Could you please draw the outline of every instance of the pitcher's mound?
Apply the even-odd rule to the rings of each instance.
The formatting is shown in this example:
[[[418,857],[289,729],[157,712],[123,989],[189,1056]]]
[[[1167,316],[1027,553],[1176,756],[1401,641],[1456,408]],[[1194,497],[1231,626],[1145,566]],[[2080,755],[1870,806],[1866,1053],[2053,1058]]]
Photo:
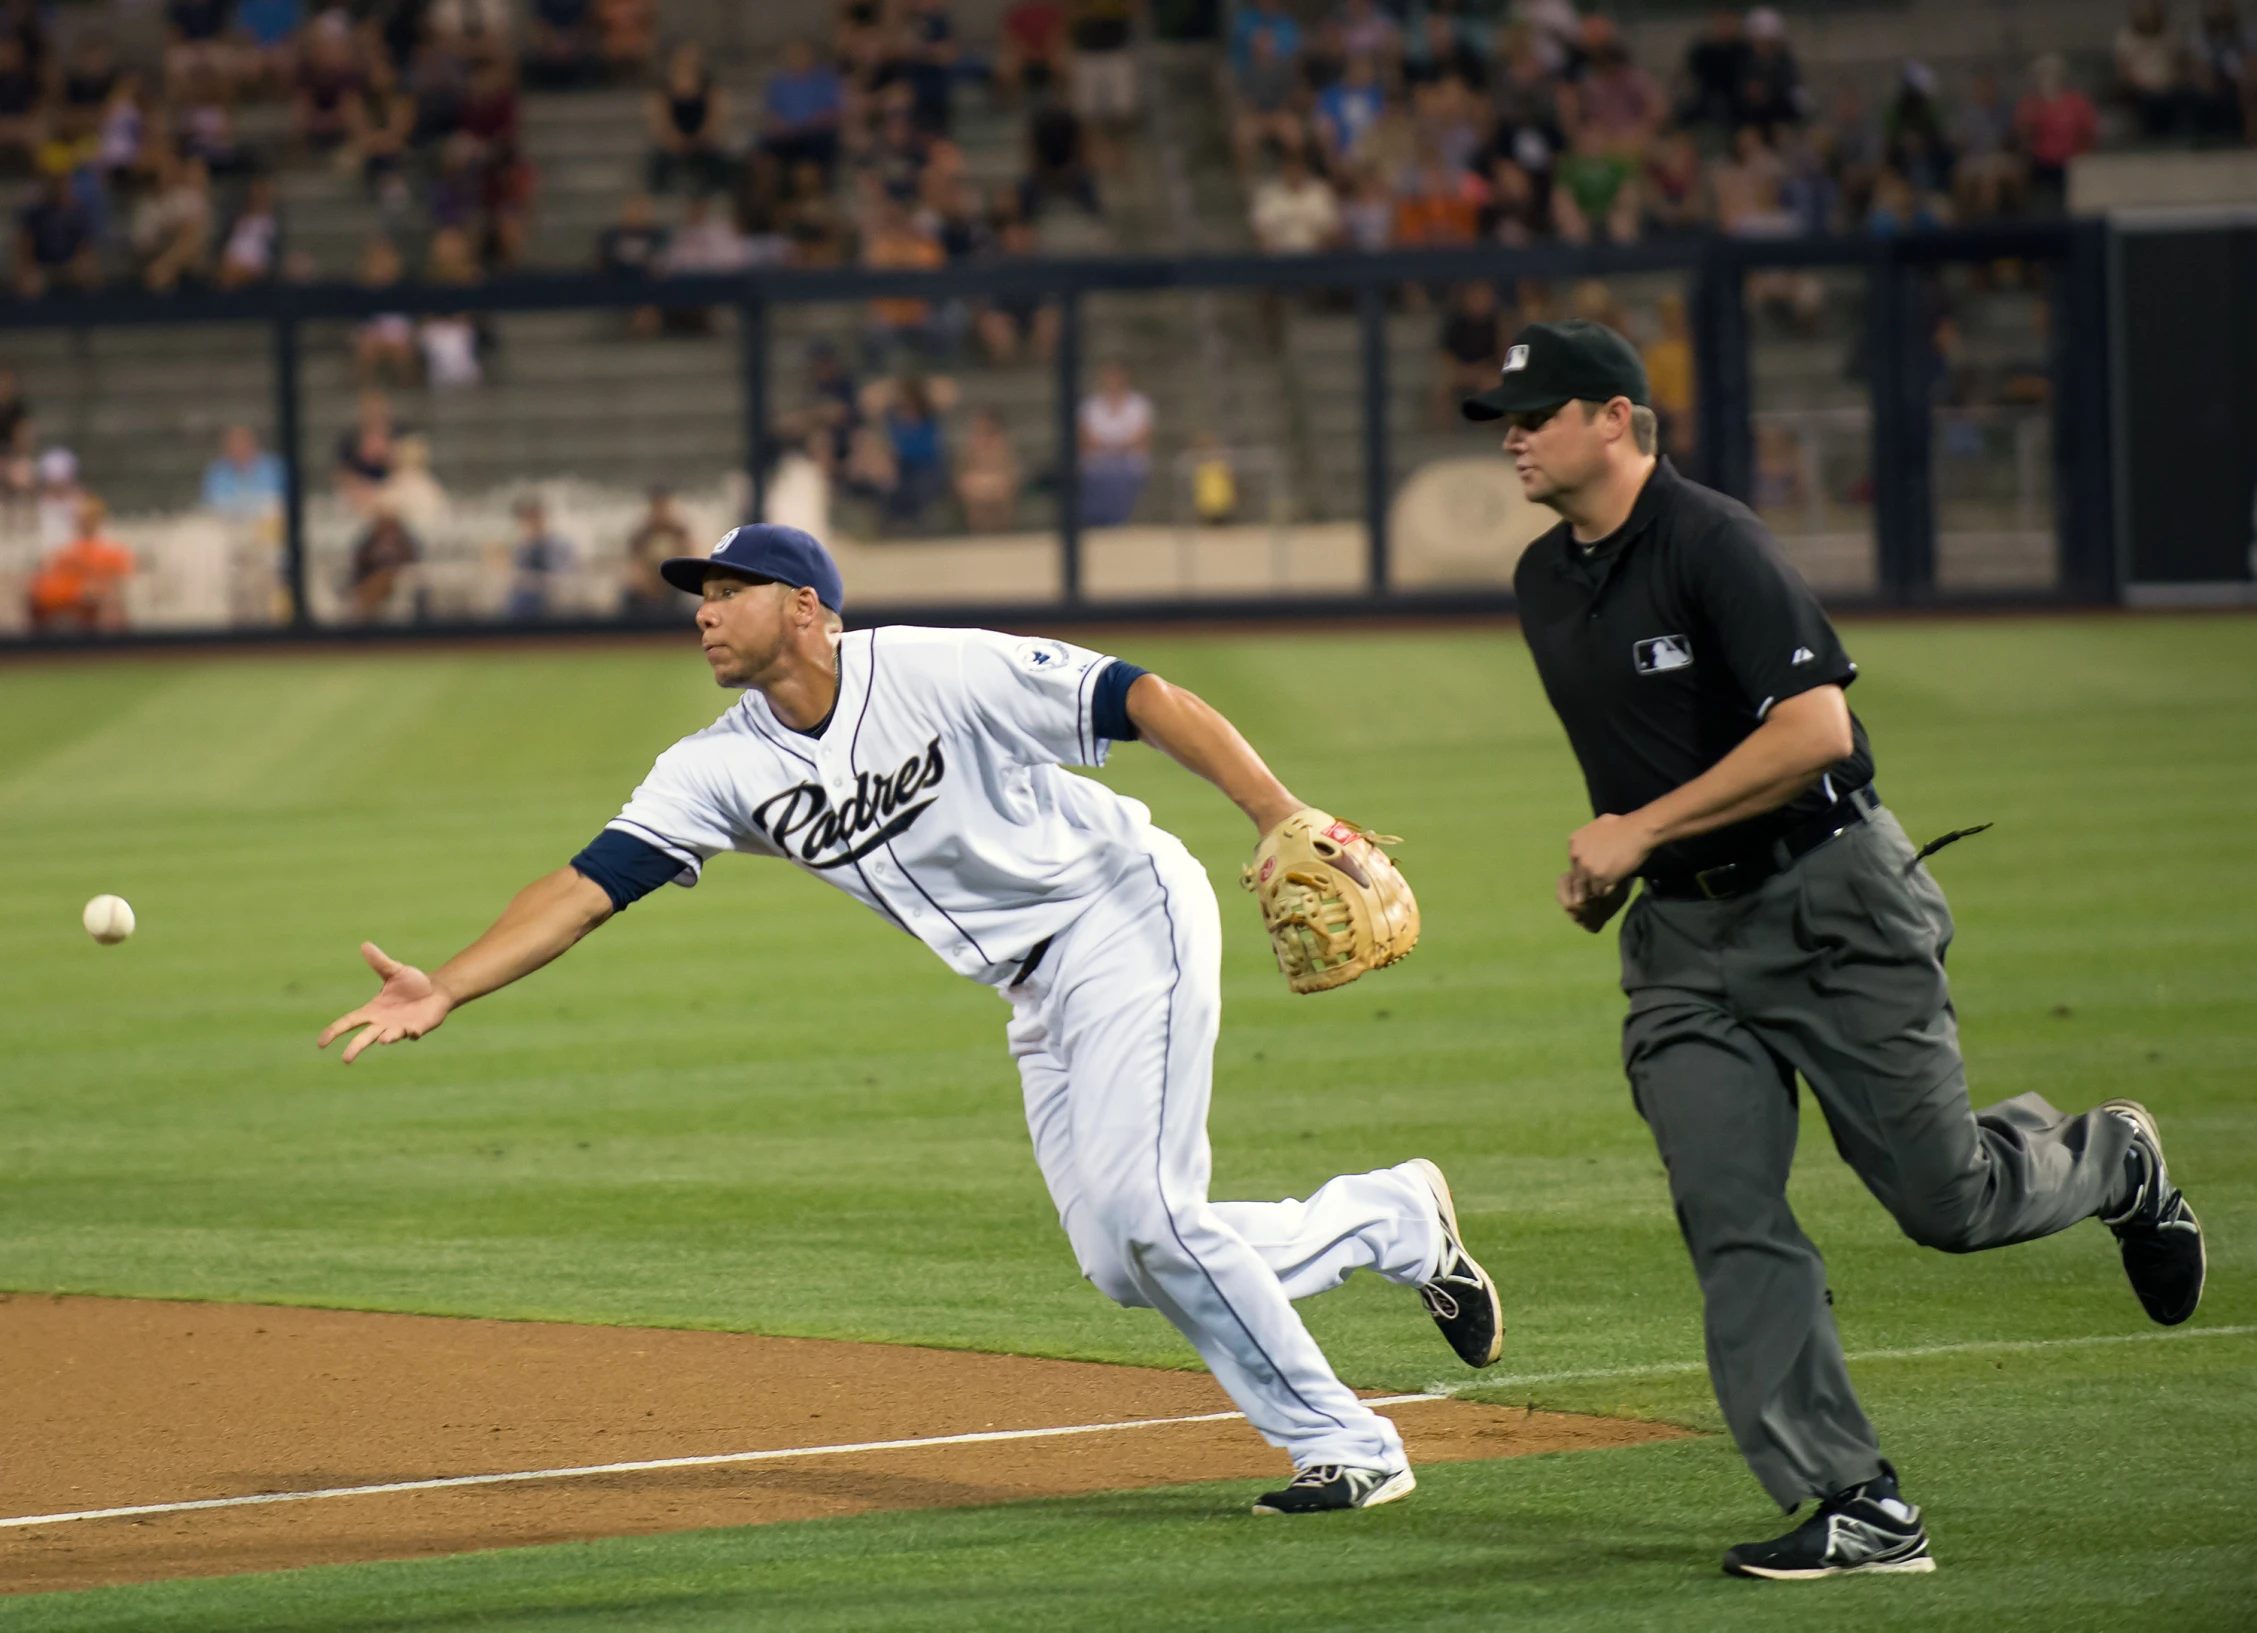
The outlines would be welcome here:
[[[1286,1474],[1286,1462],[1240,1419],[1145,1424],[1231,1410],[1208,1375],[975,1353],[732,1334],[18,1294],[0,1297],[0,1346],[10,1378],[0,1446],[0,1585],[29,1592],[785,1520]],[[1416,1464],[1634,1444],[1683,1434],[1663,1425],[1418,1399],[1390,1405]],[[318,1490],[311,1500],[84,1518],[91,1511]],[[351,1488],[494,1474],[529,1478],[378,1494]],[[1090,1431],[903,1447],[902,1441],[1063,1428]],[[566,1472],[677,1458],[733,1459],[688,1467]]]

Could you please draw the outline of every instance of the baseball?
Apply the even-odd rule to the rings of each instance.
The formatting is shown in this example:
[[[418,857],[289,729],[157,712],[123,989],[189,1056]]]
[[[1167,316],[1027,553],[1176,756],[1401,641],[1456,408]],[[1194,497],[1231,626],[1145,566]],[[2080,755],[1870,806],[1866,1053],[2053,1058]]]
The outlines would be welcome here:
[[[82,922],[87,932],[98,944],[111,945],[124,941],[134,933],[136,922],[132,907],[122,897],[103,893],[91,899],[82,911]]]

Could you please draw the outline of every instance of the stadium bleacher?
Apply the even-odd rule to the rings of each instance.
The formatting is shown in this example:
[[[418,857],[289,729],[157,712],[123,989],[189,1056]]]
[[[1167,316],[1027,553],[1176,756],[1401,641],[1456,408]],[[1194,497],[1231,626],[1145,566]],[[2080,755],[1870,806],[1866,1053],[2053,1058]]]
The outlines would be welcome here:
[[[481,323],[475,385],[394,384],[396,413],[429,440],[435,476],[472,511],[527,483],[570,479],[626,494],[660,481],[727,507],[744,460],[741,380],[727,315],[654,339],[613,312],[505,313]],[[1154,410],[1153,472],[1133,519],[1169,527],[1191,514],[1190,469],[1208,448],[1235,462],[1252,511],[1272,522],[1328,523],[1360,516],[1364,481],[1356,466],[1358,333],[1345,302],[1161,293],[1094,296],[1084,303],[1084,366],[1125,359]],[[1808,96],[1790,125],[1808,125],[1833,192],[1802,229],[1905,230],[1971,207],[1949,171],[1894,196],[1896,97],[1906,84],[1930,89],[1939,118],[1960,119],[1972,76],[1994,73],[2017,99],[2036,54],[2057,54],[2098,113],[2097,138],[2115,148],[2159,139],[2115,84],[2126,10],[2114,0],[2010,0],[1988,5],[1902,0],[1895,5],[1786,7],[1782,28]],[[38,446],[71,448],[84,479],[127,517],[181,514],[224,427],[244,423],[272,438],[272,365],[261,330],[188,327],[18,330],[0,352],[21,373],[37,442],[8,466],[20,490]],[[762,93],[789,32],[823,37],[861,12],[957,41],[949,161],[987,215],[1011,216],[1028,170],[1029,96],[1004,99],[980,80],[1000,38],[993,8],[966,7],[954,30],[929,23],[946,5],[810,8],[802,22],[705,1],[666,7],[648,43],[700,40],[732,111],[725,141],[746,177],[718,234],[720,265],[837,252],[870,235],[868,182],[850,140],[825,208],[847,226],[845,246],[795,238],[776,172],[744,160],[757,151]],[[1136,140],[1104,144],[1096,214],[1053,199],[1031,222],[1036,253],[1163,255],[1256,249],[1248,204],[1268,162],[1232,142],[1243,76],[1231,66],[1239,13],[1212,39],[1140,39]],[[1869,510],[1855,280],[1806,279],[1793,289],[1754,292],[1759,452],[1781,531],[1805,534],[1818,577],[1840,556],[1839,587],[1858,588],[1860,506]],[[598,65],[590,84],[556,89],[522,32],[508,52],[464,48],[510,68],[527,52],[514,147],[535,177],[526,234],[510,254],[471,216],[491,273],[591,267],[599,240],[645,183],[651,69]],[[2043,355],[2044,293],[2009,272],[1950,292],[1937,311],[1944,399],[1964,411],[1944,450],[1971,458],[1964,532],[2032,560],[2049,501],[2021,456],[2045,413],[2042,398],[1999,393]],[[867,360],[866,314],[844,306],[779,308],[774,321],[770,420],[784,426],[812,400],[808,360],[827,343],[868,383],[913,371],[947,378],[946,444],[984,410],[1001,421],[1023,482],[1014,529],[1056,524],[1055,372],[1032,350],[999,362],[976,341],[973,314],[950,311],[932,355]],[[294,136],[291,101],[246,93],[232,106],[232,131],[252,170],[275,174],[281,222],[274,277],[350,278],[372,239],[394,242],[412,276],[424,266],[437,222],[419,195],[449,147],[443,121],[401,188],[383,189]],[[1706,9],[1640,4],[1612,28],[1558,0],[1434,8],[1487,58],[1521,36],[1546,41],[1562,78],[1610,36],[1674,109],[1687,91],[1679,69],[1713,24]],[[1464,431],[1435,423],[1437,328],[1448,291],[1403,290],[1387,323],[1394,480],[1477,448]],[[356,518],[328,495],[328,453],[351,422],[362,385],[346,324],[312,324],[303,336],[303,441],[316,549],[339,562]],[[57,64],[98,33],[155,94],[167,85],[166,9],[103,4],[66,10],[41,49]],[[1507,307],[1607,310],[1644,345],[1660,338],[1660,301],[1685,289],[1676,273],[1617,279],[1610,288],[1507,289]],[[867,538],[959,533],[964,521],[946,491],[913,515],[835,482],[834,525]],[[111,279],[132,279],[131,206],[121,192],[103,255]],[[246,184],[239,175],[216,184],[212,252]],[[1318,53],[1330,5],[1284,6]],[[1881,179],[1852,177],[1854,137],[1882,143]],[[1700,131],[1712,186],[1729,124]],[[1843,87],[1862,93],[1867,130],[1847,130]],[[2006,201],[2041,210],[2058,202],[2018,182]],[[20,213],[41,183],[22,175],[3,196]],[[1405,41],[1424,37],[1424,6],[1392,25]],[[680,226],[688,203],[662,199],[661,227]],[[1994,550],[1972,573],[2013,576]],[[1419,231],[1448,243],[1447,209]],[[33,162],[59,171],[52,141]]]

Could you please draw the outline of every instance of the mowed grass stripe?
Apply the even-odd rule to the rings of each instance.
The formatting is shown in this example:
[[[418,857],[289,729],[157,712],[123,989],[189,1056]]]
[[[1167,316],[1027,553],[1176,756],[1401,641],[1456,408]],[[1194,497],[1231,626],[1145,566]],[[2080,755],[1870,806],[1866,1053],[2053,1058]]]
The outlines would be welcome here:
[[[2257,1335],[2257,1324],[2027,1340],[1982,1340],[1892,1349],[1873,1349],[1850,1353],[1846,1359],[1854,1365],[1921,1360],[1934,1357],[2002,1353],[2037,1353],[2055,1350]],[[1436,1392],[1463,1396],[1486,1390],[1508,1390],[1533,1385],[1707,1373],[1706,1361],[1684,1360],[1590,1370],[1513,1374],[1435,1385]]]

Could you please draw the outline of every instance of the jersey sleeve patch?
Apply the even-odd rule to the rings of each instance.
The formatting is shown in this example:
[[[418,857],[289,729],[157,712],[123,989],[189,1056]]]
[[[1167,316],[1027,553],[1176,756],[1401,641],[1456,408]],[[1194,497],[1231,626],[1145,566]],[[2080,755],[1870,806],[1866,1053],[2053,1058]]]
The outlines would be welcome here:
[[[965,633],[959,647],[967,704],[1005,757],[1023,764],[1102,765],[1108,739],[1092,722],[1093,697],[1101,677],[1115,662],[1103,655],[1062,641],[975,631]]]

